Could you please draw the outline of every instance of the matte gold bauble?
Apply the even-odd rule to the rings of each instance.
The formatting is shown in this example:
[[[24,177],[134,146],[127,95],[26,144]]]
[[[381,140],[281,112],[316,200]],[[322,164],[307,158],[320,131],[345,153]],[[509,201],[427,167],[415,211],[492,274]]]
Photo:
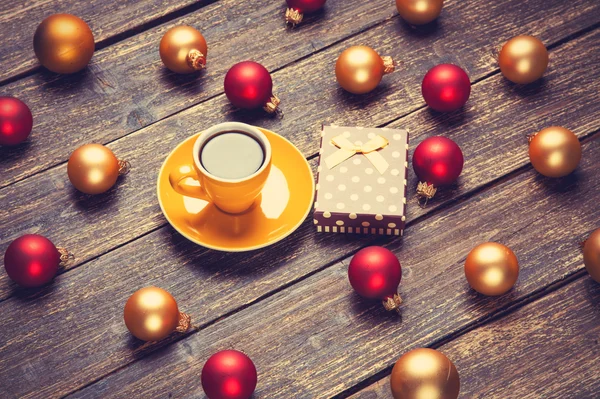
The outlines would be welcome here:
[[[381,80],[384,74],[390,73],[394,71],[394,63],[391,57],[382,57],[374,50],[367,46],[353,46],[343,51],[337,60],[335,70],[338,83],[346,90],[354,94],[363,94],[374,90]]]
[[[43,20],[36,30],[34,37],[34,51],[41,64],[52,72],[64,74],[74,73],[84,69],[91,59],[93,55],[95,46],[94,39],[91,29],[83,20],[76,16],[68,14],[54,14]]]
[[[413,25],[422,25],[433,21],[440,15],[443,5],[443,0],[396,0],[397,11],[404,20]]]
[[[141,289],[135,292],[127,301],[124,310],[124,321],[129,331],[137,338],[146,341],[158,341],[165,338],[175,331],[185,331],[189,326],[189,316],[183,313],[180,313],[176,302],[172,295],[161,288],[150,286]]]
[[[548,64],[549,58],[547,49],[541,41],[534,37],[526,35],[521,35],[513,38],[506,42],[502,48],[499,55],[499,64],[502,74],[509,80],[518,84],[526,84],[531,83],[541,78],[546,70]]]
[[[600,229],[596,229],[585,242],[583,251],[584,253],[584,263],[587,271],[590,275],[596,282],[600,283]]]
[[[549,177],[562,177],[572,173],[577,167],[582,157],[581,145],[576,135],[565,127],[553,126],[542,130],[530,138],[529,151],[529,158],[534,168],[543,175]]]
[[[425,348],[419,348],[406,353],[398,359],[393,368],[390,379],[391,388],[394,399],[457,399],[460,389],[460,380],[458,372],[454,364],[443,354],[437,350]]]
[[[125,161],[119,161],[110,149],[100,144],[87,144],[80,147],[71,154],[67,166],[67,171],[69,179],[75,188],[84,193],[89,194],[98,194],[108,191],[115,183],[120,174],[127,172],[128,163]]]
[[[202,34],[197,30],[189,26],[182,25],[176,26],[170,29],[165,33],[160,42],[159,51],[162,61],[167,68],[176,73],[185,74],[191,73],[205,68],[207,53],[207,44]]]
[[[486,242],[475,247],[467,256],[464,269],[467,280],[470,286],[479,293],[490,296],[496,296],[501,295],[509,291],[517,281],[519,273],[519,267],[517,258],[511,249],[501,244],[493,242]]]

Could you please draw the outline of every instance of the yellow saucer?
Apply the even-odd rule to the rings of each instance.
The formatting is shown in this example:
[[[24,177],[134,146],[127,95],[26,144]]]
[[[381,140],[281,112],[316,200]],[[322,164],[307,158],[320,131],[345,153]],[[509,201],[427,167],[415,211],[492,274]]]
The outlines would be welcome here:
[[[296,230],[303,222],[311,210],[315,191],[313,175],[308,162],[299,150],[289,141],[277,134],[264,129],[259,129],[266,135],[272,146],[272,168],[264,188],[254,205],[247,211],[238,215],[228,214],[218,209],[214,204],[198,199],[180,195],[173,190],[169,182],[169,172],[179,166],[185,164],[192,164],[192,148],[198,135],[191,136],[181,143],[168,155],[159,172],[157,188],[158,200],[163,213],[170,224],[181,234],[188,239],[202,246],[221,251],[237,252],[259,249],[282,240]]]

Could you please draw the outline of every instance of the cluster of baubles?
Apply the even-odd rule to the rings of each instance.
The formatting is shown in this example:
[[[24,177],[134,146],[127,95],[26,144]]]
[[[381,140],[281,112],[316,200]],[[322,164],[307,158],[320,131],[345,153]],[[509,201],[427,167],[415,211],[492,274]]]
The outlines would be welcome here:
[[[151,342],[163,340],[175,332],[184,333],[191,327],[191,317],[180,311],[176,301],[170,293],[160,288],[151,286],[140,289],[130,296],[124,307],[124,323],[132,335],[141,340]],[[257,370],[251,359],[243,353],[235,350],[223,350],[212,355],[204,364],[201,374],[201,381],[204,392],[209,399],[249,399],[256,388],[257,380]]]
[[[94,50],[94,37],[88,25],[78,17],[67,14],[56,14],[44,19],[34,34],[34,51],[41,64],[50,71],[65,74],[80,72],[91,60]],[[458,371],[448,358],[436,350],[421,348],[406,353],[395,363],[390,380],[394,399],[426,397],[457,399],[460,387]],[[190,316],[180,311],[172,295],[159,287],[146,287],[135,292],[127,301],[124,308],[125,325],[134,337],[144,341],[161,341],[173,333],[187,331],[191,324]],[[349,283],[357,293],[365,298],[381,300],[386,310],[399,311],[402,301],[397,291],[402,278],[401,263],[392,252],[382,247],[374,246],[362,249],[352,258],[348,270]],[[53,280],[60,266],[73,256],[41,235],[28,234],[15,239],[8,247],[4,256],[5,273],[17,284],[27,288],[43,286]],[[487,241],[472,249],[465,260],[464,271],[467,282],[478,293],[489,296],[504,295],[515,285],[519,274],[519,263],[513,251],[504,245]],[[245,399],[251,396],[257,384],[257,371],[251,359],[240,351],[224,350],[211,355],[202,369],[201,382],[208,399]],[[416,148],[413,157],[413,169],[420,181],[416,192],[424,199],[432,198],[438,187],[451,185],[457,180],[463,168],[464,158],[460,147],[449,138],[435,136],[423,140]],[[74,187],[87,195],[107,192],[128,169],[128,163],[117,159],[111,150],[100,144],[87,144],[74,151],[67,164],[67,174]],[[562,127],[548,127],[530,137],[529,155],[533,168],[546,177],[563,177],[574,171],[581,159],[581,145],[575,134]],[[274,95],[271,75],[265,67],[253,61],[244,61],[231,66],[224,79],[224,92],[233,106],[244,109],[263,109],[271,114],[278,111],[279,99]],[[335,72],[340,87],[353,94],[368,94],[379,85],[384,75],[394,71],[395,64],[391,57],[381,56],[369,46],[354,46],[344,50],[336,61]],[[541,79],[548,65],[548,52],[543,43],[534,37],[522,35],[509,39],[499,52],[498,61],[502,75],[515,84],[528,84]],[[452,112],[464,106],[469,99],[471,88],[470,79],[464,70],[454,64],[440,64],[430,69],[423,78],[421,88],[423,98],[429,107],[438,112]],[[174,73],[188,74],[207,68],[208,43],[199,31],[189,26],[176,26],[166,31],[160,42],[159,53],[163,64]],[[0,146],[12,146],[24,142],[31,132],[33,124],[32,113],[26,104],[13,97],[0,97]],[[396,0],[397,12],[410,25],[423,25],[434,21],[441,13],[444,0]],[[592,233],[583,246],[585,268],[593,279],[600,283],[600,228]],[[285,15],[286,22],[294,26],[301,22],[304,15],[316,12],[324,6],[326,0],[286,0],[288,5]]]

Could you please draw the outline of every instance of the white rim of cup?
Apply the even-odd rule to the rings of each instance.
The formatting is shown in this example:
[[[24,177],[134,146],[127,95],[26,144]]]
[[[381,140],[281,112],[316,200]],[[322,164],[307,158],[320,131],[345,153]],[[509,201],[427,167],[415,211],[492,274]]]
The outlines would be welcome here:
[[[193,159],[197,168],[214,180],[225,183],[240,183],[251,179],[263,172],[267,167],[271,159],[271,145],[267,137],[257,128],[251,125],[239,122],[225,122],[213,126],[201,132],[194,145],[193,150]],[[234,179],[227,179],[216,176],[205,169],[199,159],[201,146],[209,140],[218,135],[229,132],[237,132],[247,133],[261,142],[261,146],[265,153],[263,163],[257,171],[250,175],[242,178]]]

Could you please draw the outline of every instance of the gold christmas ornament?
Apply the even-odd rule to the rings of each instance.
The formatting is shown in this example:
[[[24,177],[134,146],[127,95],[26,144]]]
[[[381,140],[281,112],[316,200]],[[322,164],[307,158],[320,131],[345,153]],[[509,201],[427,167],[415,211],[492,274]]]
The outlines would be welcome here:
[[[443,5],[443,0],[396,0],[396,4],[399,15],[407,22],[413,25],[422,25],[433,21],[440,15]]]
[[[548,64],[549,58],[547,49],[541,41],[534,37],[526,35],[521,35],[513,38],[506,42],[502,48],[499,55],[499,64],[502,74],[509,80],[518,84],[526,84],[531,83],[541,78],[546,70]]]
[[[425,348],[419,348],[408,352],[399,358],[393,368],[390,379],[391,388],[394,399],[457,399],[460,389],[460,380],[458,372],[454,364],[443,354],[437,350]]]
[[[518,279],[519,271],[518,259],[511,249],[501,244],[493,242],[486,242],[475,247],[468,255],[466,259],[464,269],[467,280],[470,286],[479,293],[490,296],[496,296],[504,294],[512,288]]]
[[[143,288],[135,292],[127,301],[124,310],[124,321],[129,331],[137,338],[146,341],[158,341],[163,339],[170,335],[173,331],[186,332],[190,325],[190,319],[189,315],[180,312],[176,302],[172,295],[166,291],[160,288],[151,286]]]
[[[89,194],[99,194],[108,191],[116,182],[119,176],[128,172],[129,168],[129,162],[118,160],[110,149],[100,144],[87,144],[80,147],[71,154],[67,166],[67,171],[69,179],[75,188],[84,193]]]
[[[593,232],[585,242],[583,247],[584,259],[584,263],[587,271],[590,275],[596,282],[600,283],[600,229],[598,229]]]
[[[41,64],[49,70],[56,73],[67,74],[74,73],[84,69],[91,59],[93,55],[95,46],[94,39],[91,29],[83,20],[76,16],[68,14],[55,14],[48,17],[42,21],[36,30],[34,37],[34,51]]]
[[[353,46],[343,51],[337,60],[335,70],[337,81],[344,89],[354,94],[362,94],[367,93],[375,89],[384,75],[393,72],[395,68],[394,62],[391,57],[382,57],[374,50],[367,46]]]
[[[561,177],[571,174],[577,167],[582,157],[581,145],[576,135],[565,127],[553,126],[544,129],[530,137],[529,150],[529,158],[534,168],[543,175],[549,177]]]
[[[161,60],[168,69],[176,73],[185,74],[192,73],[205,68],[207,56],[207,44],[205,39],[199,31],[189,26],[182,25],[176,26],[168,30],[161,39],[159,49]]]

